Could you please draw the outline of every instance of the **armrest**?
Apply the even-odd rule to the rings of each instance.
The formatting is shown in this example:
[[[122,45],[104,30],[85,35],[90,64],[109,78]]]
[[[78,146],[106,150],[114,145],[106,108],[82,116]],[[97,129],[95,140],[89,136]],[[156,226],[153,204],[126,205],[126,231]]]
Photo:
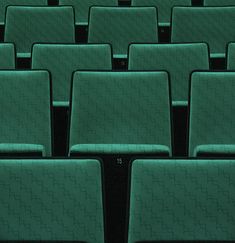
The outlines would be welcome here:
[[[21,154],[25,155],[30,154],[41,154],[41,156],[45,156],[46,152],[45,153],[45,149],[43,145],[31,144],[23,144],[5,143],[0,143],[0,154]]]
[[[132,144],[76,144],[78,145],[74,145],[71,147],[69,155],[74,154],[103,154],[159,154],[157,153],[162,154],[170,156],[171,154],[169,147],[168,147],[164,145],[160,145]]]
[[[194,150],[194,157],[207,156],[207,157],[220,156],[231,156],[235,155],[235,144],[209,144],[207,145],[201,145],[197,146]]]
[[[17,53],[17,58],[31,58],[31,53]]]

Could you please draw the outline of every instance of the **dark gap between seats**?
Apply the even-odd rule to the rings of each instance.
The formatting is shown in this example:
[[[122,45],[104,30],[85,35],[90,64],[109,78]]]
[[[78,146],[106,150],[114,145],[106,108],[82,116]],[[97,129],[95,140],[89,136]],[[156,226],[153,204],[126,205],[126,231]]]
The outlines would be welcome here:
[[[129,0],[119,0],[119,6],[131,6],[131,1]]]
[[[113,70],[126,71],[127,71],[128,67],[128,59],[117,58],[113,58]]]
[[[31,69],[31,58],[17,58],[16,61],[16,68],[19,69],[24,69],[22,70],[27,69]]]
[[[187,156],[187,134],[188,114],[188,110],[187,106],[179,106],[177,107],[173,107],[173,132],[174,147],[173,156],[182,157]]]
[[[215,70],[226,70],[226,59],[224,58],[211,58],[210,61],[210,69]]]
[[[158,28],[158,31],[159,43],[170,43],[171,39],[171,31],[169,26],[166,26],[162,27],[162,26]]]
[[[75,39],[76,43],[81,44],[86,44],[88,41],[88,26],[76,25],[75,30]]]
[[[69,111],[68,107],[53,107],[53,119],[54,125],[53,129],[54,141],[54,156],[65,157],[67,156],[67,149],[68,123],[68,117]]]
[[[59,3],[59,1],[57,0],[48,0],[48,5],[51,6],[57,6]]]
[[[4,29],[5,31],[4,25],[0,25],[0,42],[4,42]]]
[[[125,233],[126,217],[127,195],[128,170],[130,158],[121,159],[114,156],[110,157],[106,156],[104,163],[105,184],[106,206],[106,214],[107,238],[108,242],[116,243],[125,242]]]
[[[192,6],[203,6],[203,0],[192,0]]]

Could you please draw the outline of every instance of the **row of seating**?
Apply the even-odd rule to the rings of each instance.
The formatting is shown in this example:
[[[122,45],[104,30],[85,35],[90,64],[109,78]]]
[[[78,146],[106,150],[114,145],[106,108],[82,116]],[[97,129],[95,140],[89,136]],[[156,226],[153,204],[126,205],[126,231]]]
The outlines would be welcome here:
[[[235,204],[234,184],[235,172],[235,160],[135,160],[132,164],[130,176],[130,195],[129,210],[128,243],[147,242],[170,240],[195,240],[224,241],[235,240],[234,222]],[[105,243],[105,217],[106,219],[104,197],[102,186],[102,171],[100,162],[94,159],[80,160],[75,159],[69,160],[31,160],[0,160],[0,167],[0,217],[1,221],[0,234],[0,240],[50,241],[48,240],[71,241],[90,243]]]
[[[100,71],[78,71],[73,74],[71,96],[69,138],[68,152],[70,156],[106,154],[131,155],[141,154],[148,155],[171,156],[173,150],[172,143],[171,91],[168,73],[164,71],[159,72],[153,71],[146,72],[142,71],[122,72]],[[0,71],[0,102],[1,106],[0,133],[0,155],[5,156],[51,156],[53,148],[51,108],[52,108],[51,85],[49,72],[44,70],[22,71]],[[189,133],[189,156],[235,156],[235,135],[233,121],[235,93],[235,72],[194,72],[191,77]]]
[[[118,6],[118,0],[91,0],[87,1],[79,0],[59,0],[59,6],[73,6],[75,11],[75,21],[76,25],[88,25],[89,11],[90,7],[95,6]],[[192,6],[191,0],[163,0],[165,1],[159,0],[132,0],[131,3],[132,6],[154,6],[158,8],[159,16],[159,26],[170,26],[171,11],[172,7],[177,6]],[[19,5],[24,6],[24,5],[39,6],[47,6],[48,3],[47,0],[23,0],[19,1],[15,0],[2,0],[0,3],[0,24],[3,25],[5,24],[5,14],[7,6],[13,5],[15,6]],[[224,1],[216,0],[204,0],[204,6],[235,6],[234,0],[222,0]]]
[[[189,83],[191,73],[196,70],[210,70],[208,46],[204,43],[189,43],[187,44],[131,44],[129,48],[129,70],[144,70],[148,71],[165,70],[169,73],[171,82],[172,100],[174,106],[187,105],[188,101]],[[67,44],[35,44],[32,49],[32,58],[31,69],[45,69],[50,71],[52,79],[53,101],[53,106],[68,106],[69,104],[72,73],[77,70],[112,70],[112,51],[110,45],[106,44],[89,44],[85,45]],[[9,43],[0,44],[0,69],[15,69],[15,52],[14,45]],[[228,44],[227,59],[227,70],[235,70],[235,43]]]
[[[30,57],[31,50],[33,43],[75,43],[74,9],[70,6],[51,7],[39,6],[29,7],[31,6],[7,6],[4,40],[6,42],[11,42],[16,44],[17,57]],[[112,45],[114,58],[127,58],[128,46],[131,43],[158,43],[158,26],[157,9],[154,7],[125,7],[121,8],[115,7],[101,7],[97,6],[90,9],[88,36],[88,43],[108,43]],[[230,7],[174,7],[172,14],[171,43],[194,42],[205,42],[209,44],[210,52],[211,57],[221,58],[225,57],[225,50],[228,43],[235,40],[234,31],[235,25],[233,20],[235,17],[235,6]],[[223,21],[216,21],[223,18]],[[203,22],[198,21],[203,19]]]

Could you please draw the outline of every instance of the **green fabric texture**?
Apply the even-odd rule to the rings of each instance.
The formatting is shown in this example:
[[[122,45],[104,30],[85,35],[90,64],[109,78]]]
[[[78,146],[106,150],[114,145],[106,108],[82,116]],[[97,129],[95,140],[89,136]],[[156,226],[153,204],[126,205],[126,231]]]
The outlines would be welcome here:
[[[193,156],[195,153],[195,149],[200,145],[235,145],[235,132],[234,121],[235,107],[234,103],[235,97],[235,72],[196,72],[192,74],[191,87],[190,113],[189,136],[189,156]]]
[[[75,20],[77,25],[88,25],[89,11],[90,7],[93,6],[118,6],[118,0],[77,0],[59,0],[59,5],[70,5],[74,7],[75,11]]]
[[[153,6],[157,7],[158,12],[158,16],[159,26],[170,26],[171,18],[171,13],[172,7],[177,6],[191,6],[191,0],[132,0],[132,6]]]
[[[90,16],[88,36],[88,43],[109,43],[112,45],[114,57],[117,58],[127,58],[128,45],[134,42],[149,43],[158,42],[157,19],[157,11],[155,7],[99,7],[92,7],[90,10]]]
[[[50,71],[52,77],[53,97],[53,102],[56,106],[60,105],[64,105],[68,106],[70,97],[70,90],[72,77],[72,73],[77,70],[112,70],[112,56],[111,49],[110,45],[106,44],[95,45],[91,44],[87,45],[81,45],[43,44],[37,44],[33,46],[32,57],[32,69],[45,69]]]
[[[14,44],[10,43],[1,43],[0,46],[0,69],[15,69],[15,49]]]
[[[208,144],[206,145],[202,145],[196,146],[195,150],[194,151],[194,157],[195,157],[201,154],[205,154],[215,156],[216,154],[223,155],[235,155],[235,144],[229,144],[231,145],[223,144]]]
[[[129,228],[129,236],[128,243],[133,243],[146,240],[150,241],[179,240],[177,241],[197,240],[222,241],[235,239],[235,233],[234,228],[235,220],[234,216],[235,212],[235,161],[233,160],[137,160],[132,163],[131,178],[130,203]]]
[[[89,243],[104,243],[104,231],[103,212],[102,191],[101,168],[99,161],[95,160],[0,160],[0,191],[1,195],[0,202],[0,218],[1,222],[0,233],[0,240],[26,240],[30,241],[34,240],[83,241]]]
[[[50,79],[48,71],[0,71],[0,102],[1,106],[0,113],[1,111],[0,128],[0,140],[2,144],[9,144],[9,149],[15,151],[15,148],[10,145],[11,144],[31,144],[44,146],[46,156],[51,156],[52,151],[51,144],[51,128],[50,95]]]
[[[4,42],[13,42],[16,44],[17,56],[20,57],[30,57],[32,45],[35,43],[75,43],[75,32],[74,11],[71,6],[55,7],[41,6],[37,7],[21,6],[9,6],[7,9]]]
[[[32,144],[11,144],[13,143],[8,144],[4,144],[0,143],[0,153],[25,153],[41,153],[43,157],[44,156],[46,155],[44,146],[40,145]]]
[[[209,54],[208,46],[203,43],[194,43],[192,44],[134,44],[130,45],[129,52],[129,70],[165,70],[169,72],[171,81],[171,86],[172,100],[174,105],[187,105],[188,101],[189,85],[190,75],[192,71],[202,69],[209,70],[209,59],[208,52]]]
[[[228,6],[235,5],[235,1],[233,0],[204,0],[204,6]]]
[[[228,47],[227,58],[227,69],[230,70],[234,70],[235,68],[235,43],[229,43]]]
[[[5,24],[5,20],[6,10],[7,6],[14,5],[22,5],[20,6],[27,5],[31,5],[29,6],[38,5],[36,6],[43,5],[47,5],[47,0],[16,0],[1,0],[0,3],[0,25],[4,25]]]
[[[73,79],[72,102],[70,133],[70,148],[75,145],[83,145],[83,150],[88,144],[87,149],[90,153],[90,144],[97,145],[99,150],[101,144],[105,144],[105,150],[111,153],[113,152],[118,153],[118,146],[123,151],[123,145],[126,145],[125,151],[129,153],[138,152],[135,146],[140,146],[142,152],[141,146],[148,146],[159,145],[168,147],[171,155],[171,131],[170,108],[168,77],[167,72],[76,72]]]
[[[206,42],[209,44],[211,57],[225,57],[225,52],[227,43],[235,40],[235,32],[233,31],[235,28],[235,21],[232,20],[235,18],[235,7],[173,7],[172,27],[172,31],[171,42]],[[224,20],[219,22],[218,19]]]
[[[169,155],[170,153],[169,147],[161,145],[155,145],[147,144],[149,145],[137,144],[127,144],[129,145],[123,144],[78,144],[80,145],[75,145],[71,147],[70,151],[70,155],[74,153],[81,154],[93,154],[91,153],[98,154],[112,154],[110,153],[119,154],[131,154],[129,153],[138,154],[160,154],[158,153]]]

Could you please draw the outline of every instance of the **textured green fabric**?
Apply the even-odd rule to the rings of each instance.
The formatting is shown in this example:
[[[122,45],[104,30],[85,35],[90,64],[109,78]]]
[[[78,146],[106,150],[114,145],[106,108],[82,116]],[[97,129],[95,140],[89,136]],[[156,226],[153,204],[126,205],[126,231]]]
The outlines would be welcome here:
[[[14,44],[10,43],[1,43],[0,46],[0,69],[14,69],[15,67],[15,49]]]
[[[118,6],[118,0],[77,0],[59,0],[59,5],[70,5],[74,7],[75,11],[75,20],[77,25],[88,25],[89,12],[89,8],[92,6]]]
[[[209,44],[211,55],[211,57],[225,57],[225,51],[227,43],[235,40],[235,21],[233,21],[235,17],[235,7],[173,7],[172,28],[172,34],[171,38],[172,42],[206,42]],[[220,19],[223,21],[218,21]]]
[[[70,154],[74,153],[81,154],[88,154],[86,153],[93,154],[91,153],[98,154],[108,154],[112,153],[119,154],[126,154],[130,153],[137,154],[137,153],[142,154],[146,154],[144,153],[151,154],[160,154],[158,153],[169,155],[170,153],[169,147],[161,145],[155,145],[147,144],[149,145],[137,144],[88,144],[78,144],[80,145],[75,145],[71,147],[70,152]]]
[[[158,13],[158,17],[159,25],[162,26],[170,26],[171,18],[171,13],[172,7],[177,6],[190,6],[191,4],[191,0],[132,0],[132,6],[153,6],[157,7]]]
[[[101,168],[99,161],[95,160],[0,160],[0,219],[1,223],[0,232],[0,240],[39,240],[84,241],[88,243],[104,243],[104,233],[102,191]]]
[[[230,70],[234,70],[235,68],[235,43],[230,43],[228,46],[227,61],[227,69]]]
[[[0,153],[33,153],[40,153],[44,156],[46,155],[44,146],[40,145],[32,144],[11,144],[13,143],[8,144],[4,144],[0,143]]]
[[[56,44],[52,45],[48,44],[37,44],[33,46],[32,59],[32,69],[45,69],[49,70],[52,76],[53,96],[54,105],[68,105],[70,97],[70,90],[72,77],[72,73],[77,70],[112,70],[112,58],[111,49],[110,45],[92,45],[94,44],[86,45],[66,45]]]
[[[199,155],[200,154],[205,154],[215,156],[217,154],[231,155],[235,155],[235,144],[230,145],[214,144],[210,144],[208,145],[202,145],[196,146],[195,150],[194,151],[194,155],[195,157]]]
[[[50,82],[49,73],[46,71],[0,71],[0,105],[1,103],[0,112],[1,116],[0,123],[0,143],[5,144],[30,144],[41,145],[45,147],[45,154],[50,157],[51,153],[51,124],[50,101]]]
[[[228,6],[235,5],[235,1],[233,0],[204,0],[204,5],[207,6]]]
[[[31,48],[34,43],[75,43],[75,38],[74,11],[71,6],[57,7],[45,7],[13,6],[9,6],[7,9],[6,17],[5,34],[4,38],[5,42],[13,42],[16,44],[16,48],[18,57],[30,56]]]
[[[168,82],[168,76],[166,72],[76,72],[73,79],[72,102],[70,133],[70,148],[75,145],[85,144],[91,144],[95,145],[106,144],[106,150],[112,153],[112,149],[107,147],[109,145],[115,147],[114,153],[118,153],[117,148],[114,144],[119,145],[124,144],[130,148],[127,153],[139,152],[135,149],[137,145],[163,145],[168,147],[171,155],[171,132],[170,109],[169,91]]]
[[[20,6],[27,5],[31,5],[29,6],[38,5],[47,5],[47,0],[16,0],[1,0],[0,3],[0,25],[4,25],[5,21],[5,17],[6,11],[7,6],[12,5],[22,5]]]
[[[134,243],[137,241],[150,240],[176,240],[180,241],[185,240],[235,240],[235,233],[234,228],[235,220],[234,216],[235,212],[235,161],[210,160],[137,160],[133,162],[131,176],[130,209],[129,234],[129,243]]]
[[[191,87],[190,116],[189,139],[189,155],[193,157],[195,148],[199,145],[221,145],[231,145],[235,144],[235,130],[234,121],[235,107],[234,103],[235,99],[235,72],[195,72],[192,76]]]
[[[129,49],[129,70],[165,70],[169,72],[171,81],[171,86],[172,100],[174,105],[187,105],[188,99],[189,85],[190,75],[192,71],[196,70],[209,69],[209,59],[208,52],[209,54],[208,46],[203,43],[196,43],[192,44],[132,44]]]
[[[129,44],[134,42],[149,43],[158,42],[157,19],[157,11],[155,7],[120,7],[122,8],[114,7],[92,7],[90,11],[90,17],[88,39],[88,43],[110,43],[113,48],[114,58],[126,58]]]

